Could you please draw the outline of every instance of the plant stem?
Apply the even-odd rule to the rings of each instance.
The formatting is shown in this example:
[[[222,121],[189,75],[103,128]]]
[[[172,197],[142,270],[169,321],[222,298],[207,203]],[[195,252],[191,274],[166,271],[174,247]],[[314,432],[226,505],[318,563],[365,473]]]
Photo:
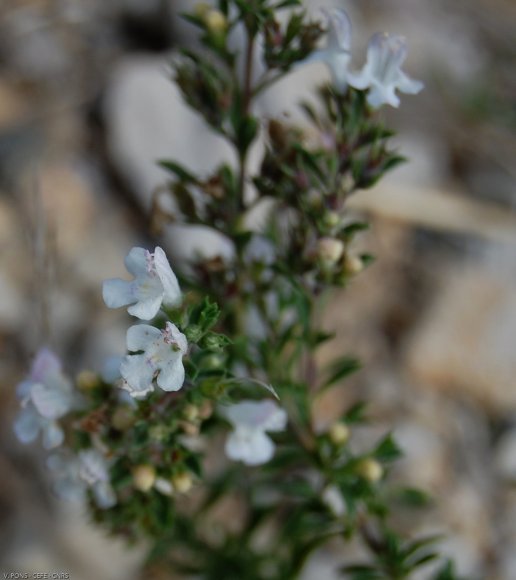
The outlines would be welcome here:
[[[252,97],[252,78],[255,42],[255,36],[249,29],[247,32],[247,45],[244,68],[244,81],[242,93],[241,115],[241,119],[246,119],[250,112]],[[244,149],[240,149],[238,153],[240,175],[239,176],[238,193],[239,210],[245,210],[244,196],[245,192],[245,186],[246,170],[249,147]]]

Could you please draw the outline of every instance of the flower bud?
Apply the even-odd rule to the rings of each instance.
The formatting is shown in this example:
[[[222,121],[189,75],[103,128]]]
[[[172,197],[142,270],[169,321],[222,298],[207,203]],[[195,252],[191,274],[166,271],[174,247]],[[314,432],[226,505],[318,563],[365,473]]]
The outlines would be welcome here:
[[[204,420],[208,419],[212,416],[213,412],[213,405],[210,401],[206,400],[201,404],[199,411],[200,418]]]
[[[150,439],[159,442],[163,442],[170,433],[169,429],[163,425],[155,425],[149,428],[149,435]]]
[[[358,256],[353,256],[348,254],[345,258],[345,262],[344,265],[346,273],[351,274],[351,275],[360,273],[364,268],[364,264],[362,259]]]
[[[357,465],[356,469],[356,473],[371,483],[375,483],[379,481],[382,477],[384,472],[383,468],[380,463],[376,460],[372,458],[365,458]]]
[[[328,431],[328,436],[331,442],[336,446],[341,446],[345,444],[349,440],[351,433],[349,427],[345,423],[341,422],[337,422],[332,425]]]
[[[199,411],[198,407],[192,404],[189,404],[184,407],[183,411],[183,415],[187,421],[195,421],[199,416]]]
[[[343,254],[344,250],[344,243],[336,238],[324,237],[317,241],[317,256],[324,267],[332,267],[339,261]]]
[[[200,431],[199,425],[195,423],[187,421],[180,421],[179,424],[184,433],[189,436],[194,437],[198,436]]]
[[[333,228],[337,226],[340,222],[341,218],[338,212],[332,211],[328,211],[324,213],[323,218],[323,222],[325,226],[329,228]]]
[[[99,384],[99,379],[98,375],[94,372],[90,370],[82,370],[76,377],[76,384],[78,389],[83,391],[87,391],[96,388]]]
[[[186,472],[181,472],[183,473],[178,473],[173,476],[171,480],[172,485],[175,491],[179,493],[186,493],[192,488],[193,482],[191,476]]]
[[[216,34],[224,33],[227,27],[227,20],[223,13],[218,10],[214,9],[210,9],[203,15],[203,20],[207,28],[211,33]]]
[[[153,466],[147,465],[142,464],[134,468],[132,472],[133,476],[133,481],[135,488],[142,492],[146,492],[150,490],[153,486],[156,480],[156,472]]]
[[[130,408],[126,406],[121,406],[116,409],[113,414],[111,421],[112,426],[116,429],[120,431],[124,431],[130,428],[134,424],[135,420],[134,414]]]

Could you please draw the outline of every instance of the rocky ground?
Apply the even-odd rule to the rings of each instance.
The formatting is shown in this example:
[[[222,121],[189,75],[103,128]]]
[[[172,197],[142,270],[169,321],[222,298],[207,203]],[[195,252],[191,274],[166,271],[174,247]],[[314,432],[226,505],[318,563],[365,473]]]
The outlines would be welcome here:
[[[324,400],[319,410],[320,424],[328,422],[336,407],[346,405],[366,390],[383,432],[393,427],[407,455],[394,475],[432,492],[437,499],[430,511],[411,522],[420,531],[447,531],[443,550],[453,555],[466,579],[513,580],[516,576],[516,363],[514,348],[516,340],[516,75],[516,5],[510,0],[364,0],[349,6],[356,28],[353,40],[360,54],[371,32],[381,28],[406,35],[410,48],[407,70],[427,84],[418,98],[404,98],[401,109],[388,112],[389,122],[400,130],[399,147],[411,160],[374,191],[356,199],[353,209],[370,215],[374,226],[365,243],[380,257],[377,263],[334,302],[326,324],[338,331],[343,349],[361,356],[367,366],[343,400]],[[172,156],[204,172],[227,152],[192,113],[188,113],[168,77],[168,65],[176,47],[194,42],[191,29],[176,16],[189,2],[120,0],[3,0],[0,7],[0,426],[0,570],[5,571],[70,571],[74,580],[138,578],[141,553],[105,539],[89,525],[80,510],[55,503],[48,493],[39,450],[20,446],[13,437],[11,426],[16,407],[13,388],[23,376],[33,351],[42,340],[50,341],[69,363],[71,372],[95,365],[102,355],[124,350],[125,321],[117,313],[105,312],[99,291],[102,279],[123,274],[122,258],[130,246],[154,242],[146,215],[154,192],[165,178],[154,160]],[[284,112],[323,72],[317,69],[301,72],[259,103],[268,116]],[[311,562],[305,579],[333,579],[331,546]],[[177,257],[185,254],[200,241],[167,230],[160,240]]]

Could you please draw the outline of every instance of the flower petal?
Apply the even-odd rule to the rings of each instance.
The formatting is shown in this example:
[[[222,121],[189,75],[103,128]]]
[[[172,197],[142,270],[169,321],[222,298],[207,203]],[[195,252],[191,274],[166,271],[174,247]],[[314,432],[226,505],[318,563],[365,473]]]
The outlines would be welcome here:
[[[133,247],[130,251],[126,257],[124,261],[126,268],[133,276],[137,277],[144,276],[148,274],[149,259],[149,252],[143,248],[137,247]]]
[[[109,481],[109,477],[105,459],[102,454],[95,449],[89,449],[79,452],[79,460],[80,464],[79,469],[79,477],[88,484],[92,485],[98,482],[105,482]]]
[[[158,329],[152,326],[144,324],[139,324],[133,326],[128,329],[126,337],[128,350],[131,351],[146,350],[151,343],[160,339],[161,337],[161,331]]]
[[[176,325],[170,322],[167,322],[165,331],[168,336],[168,340],[172,341],[179,349],[182,354],[186,354],[188,347],[186,336],[180,331]]]
[[[117,501],[116,495],[113,489],[109,483],[105,482],[99,482],[93,485],[92,489],[95,501],[98,507],[102,509],[108,509],[116,505]]]
[[[153,390],[152,384],[154,375],[156,369],[144,355],[128,355],[123,361],[120,368],[121,374],[127,384],[122,387],[129,391],[132,396],[141,396]]]
[[[275,447],[271,439],[263,432],[259,430],[249,430],[238,428],[230,434],[226,442],[225,449],[226,455],[233,460],[239,460],[243,462],[247,465],[258,465],[268,462],[273,456]]]
[[[402,92],[409,94],[418,94],[424,87],[424,83],[411,78],[400,70],[397,82],[397,88]]]
[[[31,406],[24,407],[18,415],[14,423],[14,431],[19,441],[24,444],[30,443],[35,440],[41,427],[41,419],[31,404]]]
[[[141,300],[135,304],[128,308],[128,313],[142,320],[152,320],[156,316],[159,311],[162,301],[163,297],[160,293],[160,295],[143,300]]]
[[[178,391],[183,386],[185,378],[185,372],[180,353],[172,353],[175,354],[174,358],[170,359],[163,364],[157,378],[157,383],[159,387],[166,391]]]
[[[329,49],[339,49],[345,51],[349,51],[351,47],[351,33],[352,29],[351,22],[347,14],[344,10],[336,8],[330,11],[325,11],[328,19],[328,26],[327,41]]]
[[[48,419],[56,419],[62,417],[70,410],[72,402],[72,395],[68,383],[62,379],[59,383],[49,386],[39,383],[34,384],[31,390],[30,397],[36,409],[41,416]]]
[[[233,405],[223,410],[224,415],[236,428],[243,426],[256,429],[278,431],[285,429],[287,418],[286,413],[273,400],[267,399],[262,401],[243,401]]]
[[[54,421],[49,421],[43,424],[43,447],[48,450],[53,449],[63,444],[64,438],[64,433],[60,426]]]
[[[16,390],[17,397],[21,400],[23,405],[23,401],[30,397],[30,392],[35,382],[29,379],[28,379],[21,382],[17,385]]]
[[[369,92],[367,97],[367,101],[371,107],[376,108],[380,108],[383,104],[388,104],[396,108],[399,107],[400,101],[399,97],[395,93],[394,86],[388,86],[374,85]]]
[[[112,355],[105,358],[100,375],[103,381],[107,383],[113,383],[121,378],[120,367],[123,357],[118,355]]]
[[[154,253],[154,265],[158,276],[163,286],[164,295],[163,296],[163,303],[167,306],[173,307],[181,305],[182,299],[182,295],[177,278],[171,267],[164,251],[160,247],[156,247]]]
[[[30,379],[35,382],[44,382],[46,375],[60,372],[62,367],[60,359],[50,350],[44,346],[37,353],[32,366]]]
[[[133,283],[120,279],[110,279],[103,282],[102,292],[104,302],[108,308],[117,308],[129,305],[135,302],[136,298],[134,294],[134,288]]]

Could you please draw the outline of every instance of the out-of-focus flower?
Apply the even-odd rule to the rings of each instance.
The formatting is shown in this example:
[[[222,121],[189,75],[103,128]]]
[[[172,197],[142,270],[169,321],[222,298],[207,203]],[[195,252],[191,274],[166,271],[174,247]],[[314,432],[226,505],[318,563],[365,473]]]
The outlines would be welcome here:
[[[166,479],[162,477],[157,477],[155,481],[154,488],[162,494],[168,496],[172,496],[174,492],[174,489],[170,480]]]
[[[156,479],[156,469],[151,465],[147,465],[143,464],[136,466],[133,470],[132,474],[135,488],[143,492],[147,492],[154,486]]]
[[[110,482],[107,462],[102,454],[98,451],[94,449],[79,452],[79,477],[87,486],[92,489],[95,501],[100,508],[107,509],[116,504],[116,496]]]
[[[122,362],[124,357],[119,355],[109,355],[104,361],[101,368],[100,375],[103,381],[107,383],[114,383],[120,379],[121,379],[120,368]]]
[[[174,475],[171,479],[172,486],[174,491],[178,493],[186,493],[192,488],[193,482],[192,477],[186,472],[181,472]]]
[[[99,375],[91,370],[81,370],[77,375],[75,380],[77,388],[83,391],[87,391],[96,388],[99,384]]]
[[[375,483],[379,481],[383,476],[384,471],[382,465],[376,460],[372,458],[365,458],[360,461],[356,467],[356,472],[363,478],[371,483]]]
[[[66,500],[83,501],[88,488],[92,489],[94,499],[99,508],[108,509],[116,504],[116,496],[110,483],[107,463],[104,457],[95,449],[81,451],[78,456],[68,453],[53,454],[47,460],[47,466],[54,480],[53,487],[57,496]]]
[[[327,42],[325,48],[313,52],[303,63],[324,62],[328,66],[332,74],[333,80],[335,85],[340,92],[344,93],[348,87],[349,67],[351,56],[350,52],[351,44],[351,23],[347,14],[344,10],[335,8],[330,11],[325,11],[328,23]]]
[[[349,75],[349,84],[357,89],[369,89],[367,100],[372,107],[378,108],[385,104],[395,107],[399,107],[400,99],[396,94],[396,90],[409,94],[416,94],[421,91],[424,85],[419,81],[412,79],[402,71],[401,67],[407,56],[407,50],[406,43],[403,37],[381,33],[377,33],[372,37],[368,47],[366,63],[361,73]]]
[[[346,514],[346,505],[338,486],[332,485],[325,488],[322,494],[321,498],[325,505],[330,509],[334,516],[341,517]]]
[[[127,310],[130,314],[143,320],[150,320],[156,316],[162,304],[168,307],[175,307],[181,304],[182,296],[177,279],[169,264],[168,260],[164,252],[160,247],[156,247],[153,254],[142,248],[135,247],[131,249],[125,260],[126,269],[136,278],[131,282],[120,279],[114,279],[106,280],[103,285],[103,298],[106,305],[110,308],[116,308],[131,305]]]
[[[328,237],[323,237],[317,241],[317,256],[324,267],[329,268],[333,267],[340,259],[344,252],[344,243],[339,239]]]
[[[157,386],[166,391],[178,391],[184,383],[185,373],[182,358],[186,354],[188,345],[186,338],[173,323],[167,322],[164,331],[148,325],[137,325],[130,328],[127,333],[127,346],[129,351],[143,351],[143,354],[134,354],[126,356],[121,365],[120,371],[124,381],[123,388],[136,398],[142,398],[154,390],[153,379],[157,375]]]
[[[330,440],[334,445],[339,446],[344,445],[349,440],[351,433],[350,429],[345,423],[341,422],[336,422],[331,425],[328,431],[328,436]]]
[[[268,399],[264,401],[244,401],[223,409],[222,413],[235,428],[226,441],[225,450],[228,457],[233,460],[239,460],[248,465],[257,465],[264,464],[272,458],[275,447],[273,442],[266,432],[277,432],[285,430],[287,422],[287,413],[273,401]]]
[[[42,433],[44,447],[48,449],[55,448],[62,444],[64,437],[63,432],[57,421],[71,409],[73,404],[73,393],[71,384],[62,372],[60,361],[54,353],[44,347],[37,353],[28,378],[17,386],[17,395],[21,402],[22,409],[14,422],[14,430],[19,440],[23,443],[29,443],[36,439],[39,433]]]

